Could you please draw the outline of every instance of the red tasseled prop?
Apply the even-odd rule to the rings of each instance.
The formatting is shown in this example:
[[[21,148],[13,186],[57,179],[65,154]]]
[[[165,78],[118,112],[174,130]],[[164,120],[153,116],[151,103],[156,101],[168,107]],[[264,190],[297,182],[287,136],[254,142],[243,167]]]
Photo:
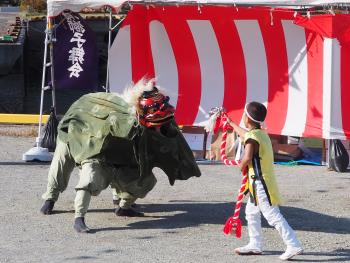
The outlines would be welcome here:
[[[226,234],[235,234],[237,238],[241,238],[241,233],[242,225],[239,217],[241,205],[244,197],[244,192],[248,178],[247,175],[247,170],[243,174],[241,185],[238,196],[233,216],[228,219],[225,224],[223,231]],[[232,160],[228,160],[225,151],[226,146],[227,130],[233,128],[227,123],[227,118],[224,112],[222,112],[216,123],[220,123],[223,130],[221,148],[221,158],[226,165],[238,165],[239,162]]]
[[[235,233],[235,234],[237,238],[241,238],[241,234],[242,226],[241,221],[239,218],[233,219],[233,217],[230,217],[226,222],[223,230],[225,234],[231,234]]]

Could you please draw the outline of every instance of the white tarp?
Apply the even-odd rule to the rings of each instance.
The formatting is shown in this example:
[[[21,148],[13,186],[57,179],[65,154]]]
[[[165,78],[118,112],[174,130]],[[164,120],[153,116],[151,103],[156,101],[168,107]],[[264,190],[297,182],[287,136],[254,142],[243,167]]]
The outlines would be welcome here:
[[[96,9],[105,6],[110,6],[116,9],[122,5],[125,1],[121,0],[108,0],[110,1],[102,0],[91,0],[93,1],[85,0],[48,0],[47,3],[47,9],[48,15],[49,17],[56,16],[62,12],[63,10],[68,9],[75,12],[79,12],[85,8],[91,8]]]
[[[268,1],[264,0],[257,0],[253,1],[247,0],[184,0],[178,1],[170,0],[148,1],[132,0],[127,2],[131,3],[139,3],[152,4],[157,3],[172,4],[176,3],[183,4],[192,4],[196,3],[205,4],[234,4],[241,5],[239,4],[250,5],[270,5],[291,6],[295,6],[306,5],[310,6],[319,5],[324,5],[341,3],[346,4],[350,4],[350,0],[283,0],[272,0]],[[99,8],[105,6],[110,6],[117,10],[126,0],[108,0],[110,1],[102,0],[47,0],[47,5],[48,17],[56,16],[64,10],[69,9],[73,11],[78,12],[85,8]]]

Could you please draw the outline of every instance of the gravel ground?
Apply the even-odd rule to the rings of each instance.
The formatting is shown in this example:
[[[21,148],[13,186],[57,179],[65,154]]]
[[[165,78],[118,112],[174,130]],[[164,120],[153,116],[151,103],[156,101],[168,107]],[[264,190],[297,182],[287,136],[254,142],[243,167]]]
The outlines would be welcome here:
[[[276,230],[263,223],[265,244],[263,256],[240,257],[233,254],[233,249],[247,242],[246,222],[244,222],[242,239],[224,235],[222,231],[223,224],[232,213],[233,205],[240,183],[238,172],[235,168],[222,165],[201,165],[202,177],[183,181],[177,181],[172,188],[168,183],[166,177],[160,170],[155,170],[158,182],[154,190],[144,199],[138,201],[138,209],[146,213],[144,218],[121,218],[115,216],[109,189],[103,191],[100,196],[93,198],[86,219],[88,225],[94,230],[92,234],[78,234],[73,231],[73,213],[74,185],[78,182],[77,170],[73,173],[68,188],[61,196],[55,207],[57,213],[45,217],[38,212],[42,204],[41,195],[46,188],[48,164],[26,163],[21,161],[21,155],[33,145],[34,139],[0,136],[0,262],[187,262],[279,262],[278,255],[285,250]],[[327,171],[325,167],[302,166],[285,167],[276,166],[279,184],[285,201],[281,209],[287,220],[295,230],[305,249],[305,254],[295,257],[294,261],[309,262],[350,262],[350,173],[337,173]]]

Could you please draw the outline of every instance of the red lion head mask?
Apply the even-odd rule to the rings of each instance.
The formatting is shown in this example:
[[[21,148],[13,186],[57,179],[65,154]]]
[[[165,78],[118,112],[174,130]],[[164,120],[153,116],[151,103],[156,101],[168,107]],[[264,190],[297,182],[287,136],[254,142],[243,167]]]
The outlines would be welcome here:
[[[147,127],[151,127],[160,126],[165,123],[168,122],[174,118],[174,114],[175,110],[173,106],[169,102],[169,97],[164,95],[154,86],[153,89],[149,91],[144,91],[140,97],[138,103],[138,108],[139,120],[141,124]]]

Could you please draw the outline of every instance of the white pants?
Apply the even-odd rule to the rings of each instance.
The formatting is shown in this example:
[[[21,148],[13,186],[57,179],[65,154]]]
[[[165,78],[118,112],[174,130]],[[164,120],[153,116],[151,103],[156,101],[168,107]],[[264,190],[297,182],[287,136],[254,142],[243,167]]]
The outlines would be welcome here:
[[[301,246],[293,230],[289,225],[283,216],[280,212],[278,206],[270,206],[269,202],[261,181],[256,180],[256,192],[258,203],[256,207],[250,199],[247,203],[245,213],[246,211],[246,218],[248,226],[249,237],[250,239],[249,246],[262,250],[263,243],[262,241],[261,212],[265,218],[270,225],[276,228],[280,235],[283,241],[287,247],[299,247]]]

